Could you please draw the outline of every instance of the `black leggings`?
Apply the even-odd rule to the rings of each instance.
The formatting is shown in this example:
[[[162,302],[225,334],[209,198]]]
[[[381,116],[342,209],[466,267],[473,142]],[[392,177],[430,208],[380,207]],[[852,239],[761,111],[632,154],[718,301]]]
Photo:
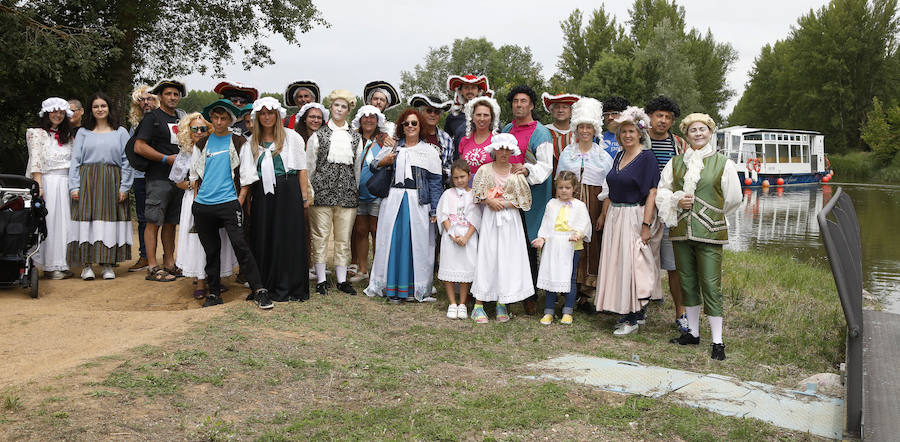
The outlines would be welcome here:
[[[243,211],[236,199],[229,202],[213,205],[207,205],[194,202],[192,208],[195,226],[200,241],[206,255],[206,269],[208,290],[211,295],[218,295],[221,284],[220,280],[221,268],[220,258],[221,244],[219,229],[224,227],[242,271],[254,293],[263,287],[256,262],[251,252],[243,231],[244,218]],[[185,229],[190,226],[180,226]]]

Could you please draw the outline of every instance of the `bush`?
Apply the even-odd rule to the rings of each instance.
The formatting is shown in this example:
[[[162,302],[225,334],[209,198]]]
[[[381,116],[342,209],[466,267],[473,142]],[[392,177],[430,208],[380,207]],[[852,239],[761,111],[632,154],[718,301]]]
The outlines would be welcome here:
[[[870,152],[855,151],[845,154],[836,154],[828,155],[832,168],[841,182],[846,179],[861,180],[866,181],[872,179],[874,173],[879,167],[878,162],[874,155]]]

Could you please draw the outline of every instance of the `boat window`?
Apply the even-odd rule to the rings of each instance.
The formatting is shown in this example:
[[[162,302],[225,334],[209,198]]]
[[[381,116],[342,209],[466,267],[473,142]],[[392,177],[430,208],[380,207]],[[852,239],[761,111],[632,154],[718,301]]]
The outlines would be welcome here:
[[[790,161],[790,155],[789,146],[786,144],[778,144],[778,163],[785,163]]]
[[[776,144],[765,144],[764,154],[764,162],[769,163],[775,163],[777,159],[776,154]]]
[[[746,140],[752,140],[754,141],[758,140],[762,140],[762,135],[760,134],[751,134],[744,136],[745,141]]]

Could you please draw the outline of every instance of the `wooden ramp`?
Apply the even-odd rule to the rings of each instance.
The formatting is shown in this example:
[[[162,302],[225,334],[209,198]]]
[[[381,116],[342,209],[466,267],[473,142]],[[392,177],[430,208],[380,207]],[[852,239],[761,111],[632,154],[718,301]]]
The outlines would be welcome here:
[[[864,440],[879,441],[900,441],[900,315],[891,313],[863,310],[864,331],[863,340],[863,418],[862,431]]]

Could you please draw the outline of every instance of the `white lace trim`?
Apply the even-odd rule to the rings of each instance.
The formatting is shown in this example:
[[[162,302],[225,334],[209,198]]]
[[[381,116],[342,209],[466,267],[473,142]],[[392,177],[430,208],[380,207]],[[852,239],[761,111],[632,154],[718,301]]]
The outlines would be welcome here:
[[[93,244],[100,241],[107,247],[113,247],[133,244],[132,229],[132,224],[128,221],[71,221],[68,231],[68,242],[88,243]]]

